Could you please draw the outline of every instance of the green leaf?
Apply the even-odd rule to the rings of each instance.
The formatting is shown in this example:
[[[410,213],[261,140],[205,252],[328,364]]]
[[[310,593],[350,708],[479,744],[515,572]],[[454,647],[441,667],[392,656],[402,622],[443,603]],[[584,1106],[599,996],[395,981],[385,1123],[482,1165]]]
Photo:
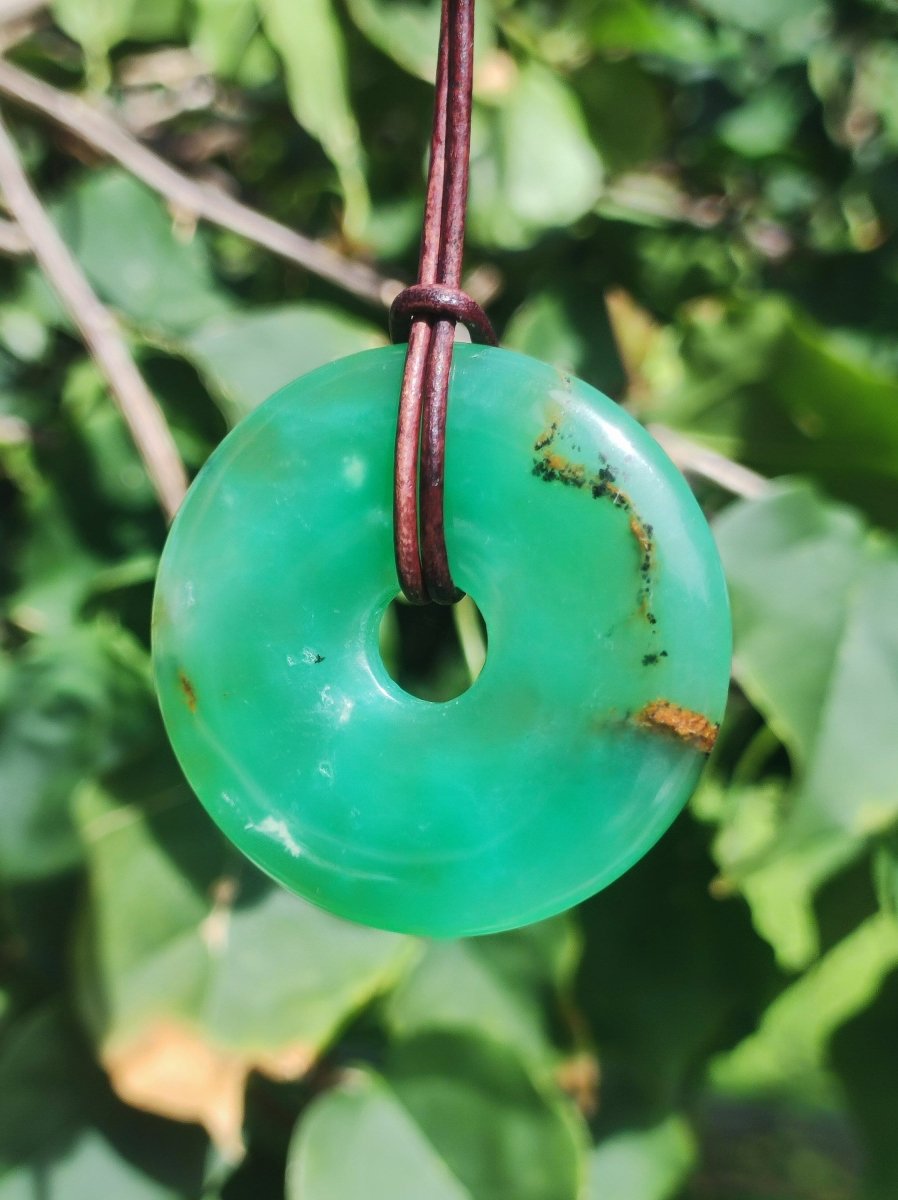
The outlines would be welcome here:
[[[297,1129],[288,1166],[287,1200],[343,1200],[347,1197],[364,1195],[368,1200],[419,1200],[424,1195],[430,1200],[471,1200],[471,1193],[462,1185],[385,1081],[368,1072],[356,1072],[342,1085],[315,1103]]]
[[[67,374],[63,399],[64,413],[72,423],[67,430],[80,445],[69,450],[74,466],[85,471],[100,499],[107,522],[112,527],[124,518],[155,513],[158,502],[143,463],[137,452],[131,434],[109,393],[108,385],[92,359],[85,359],[74,364]]]
[[[725,145],[738,154],[749,159],[775,154],[789,149],[804,113],[803,96],[795,90],[771,83],[750,96],[741,106],[724,115],[718,123],[718,133]]]
[[[0,874],[15,880],[34,879],[68,868],[80,859],[80,844],[72,822],[71,797],[83,778],[114,768],[147,741],[147,725],[154,708],[149,689],[148,666],[142,652],[126,633],[101,622],[32,641],[13,661],[0,736],[0,773],[4,787],[4,800],[0,808]]]
[[[751,929],[748,911],[741,898],[722,897],[710,887],[715,873],[707,853],[705,831],[684,815],[649,854],[616,883],[580,907],[586,941],[578,988],[579,1002],[597,1046],[602,1078],[601,1132],[654,1124],[690,1104],[694,1087],[712,1056],[737,1043],[753,1028],[778,980],[770,952]]]
[[[893,41],[880,41],[868,47],[859,64],[856,103],[876,113],[881,123],[882,131],[889,146],[893,148],[898,144],[898,76],[898,48]]]
[[[786,779],[772,778],[750,784],[732,782],[725,788],[719,778],[707,777],[692,802],[692,810],[701,818],[719,826],[711,849],[721,872],[714,889],[725,894],[738,890],[748,902],[756,931],[772,945],[780,965],[786,971],[802,970],[820,954],[820,935],[813,902],[821,886],[853,860],[863,848],[863,839],[846,837],[842,831],[824,833],[788,847],[788,853],[780,853],[783,820],[789,810]]]
[[[781,297],[771,296],[747,303],[702,303],[684,318],[679,331],[661,336],[645,367],[653,386],[653,399],[640,413],[699,436],[714,448],[768,475],[799,471],[814,475],[834,495],[866,508],[876,519],[895,525],[894,489],[898,476],[898,379],[846,352],[844,344],[808,320]]]
[[[273,82],[281,74],[281,63],[261,28],[260,4],[256,0],[195,0],[191,44],[193,50],[215,75],[233,81],[248,89],[253,89]]]
[[[718,20],[729,22],[756,33],[776,33],[783,24],[801,20],[821,18],[827,16],[828,4],[819,0],[753,0],[752,4],[746,5],[737,0],[698,0],[696,5]]]
[[[149,43],[160,41],[172,42],[181,40],[185,30],[187,11],[187,0],[154,0],[154,4],[135,3],[127,31],[128,38]]]
[[[216,284],[202,237],[195,233],[187,241],[178,239],[164,205],[151,191],[121,170],[93,171],[68,190],[53,212],[62,234],[102,298],[144,328],[168,334],[186,334],[201,323],[232,309],[230,298]]]
[[[224,414],[231,423],[235,423],[274,392],[298,376],[345,355],[386,344],[386,337],[377,327],[325,305],[306,303],[267,309],[261,308],[211,322],[190,337],[185,348],[219,399]]]
[[[703,64],[713,62],[720,53],[716,40],[697,15],[645,0],[608,0],[595,10],[591,31],[594,43],[599,47],[619,54],[626,51],[649,54],[689,64]]]
[[[470,219],[473,236],[487,243],[510,248],[526,246],[545,230],[569,225],[593,208],[601,192],[603,170],[598,151],[589,136],[580,103],[571,88],[556,75],[534,61],[521,65],[515,82],[498,107],[476,106],[472,141]]]
[[[252,1068],[286,1079],[303,1073],[345,1021],[396,978],[408,956],[409,940],[342,922],[268,882],[223,843],[177,773],[158,750],[146,765],[110,781],[106,791],[92,785],[81,790],[78,807],[90,878],[89,953],[81,957],[80,974],[83,1003],[115,1087],[121,1096],[159,1113],[203,1121],[222,1148],[233,1153],[239,1145],[245,1080]]]
[[[822,501],[807,487],[782,487],[767,498],[733,505],[716,521],[715,530],[730,585],[736,640],[735,677],[790,752],[798,777],[790,818],[792,836],[801,841],[835,829],[856,838],[885,827],[898,817],[898,744],[891,732],[898,727],[898,632],[882,615],[898,609],[898,553],[893,543],[871,536],[856,512]]]
[[[837,1029],[871,1003],[885,977],[898,965],[898,925],[887,914],[878,914],[861,923],[773,1002],[764,1015],[758,1030],[712,1066],[712,1080],[722,1090],[755,1092],[782,1090],[822,1103],[832,1099],[831,1083],[825,1075],[827,1044]]]
[[[581,99],[591,134],[597,145],[609,175],[644,167],[662,155],[669,136],[669,117],[664,96],[656,80],[632,60],[610,62],[600,56],[579,70],[572,80]],[[622,97],[626,97],[626,104],[621,103]]]
[[[820,887],[857,856],[861,848],[861,841],[847,838],[840,832],[810,840],[782,855],[773,840],[768,844],[766,857],[757,865],[738,863],[734,876],[736,884],[750,905],[755,927],[776,951],[778,961],[785,970],[795,971],[807,966],[819,955],[820,945],[819,931],[813,902]],[[751,792],[745,799],[751,803]]]
[[[514,1054],[483,1039],[433,1036],[400,1043],[391,1054],[383,1081],[369,1072],[355,1072],[344,1084],[315,1102],[297,1126],[288,1166],[288,1200],[336,1200],[364,1193],[366,1200],[409,1200],[424,1196],[440,1200],[577,1200],[582,1182],[583,1135],[562,1099],[534,1084]]]
[[[15,580],[11,593],[6,599],[7,618],[19,628],[30,633],[54,633],[67,629],[76,623],[100,562],[98,554],[84,542],[77,527],[77,518],[51,476],[40,472],[33,447],[25,443],[2,453],[4,473],[19,488],[21,520],[19,543],[9,547],[7,561]]]
[[[192,34],[192,44],[195,51],[215,74],[227,78],[235,76],[255,34],[260,22],[257,0],[196,0],[196,14]]]
[[[558,1055],[549,1026],[548,1004],[566,990],[578,958],[579,942],[569,919],[562,917],[503,934],[457,941],[424,943],[421,957],[401,981],[386,1002],[385,1013],[390,1029],[401,1038],[429,1030],[467,1030],[487,1034],[490,1038],[515,1048],[519,1054],[537,1062],[552,1062]]]
[[[440,0],[351,0],[347,0],[347,8],[353,21],[369,41],[410,73],[430,82],[435,79],[440,23]],[[477,6],[474,48],[475,75],[483,66],[496,44],[495,24],[490,0],[480,0]]]
[[[881,907],[898,920],[898,834],[892,832],[889,836],[883,839],[876,849],[873,860],[873,875],[876,892]]]
[[[25,362],[36,362],[45,358],[50,344],[49,330],[45,324],[19,300],[0,308],[0,341],[12,355]]]
[[[4,1099],[4,1118],[0,1126],[0,1200],[95,1200],[99,1195],[131,1200],[181,1200],[182,1196],[199,1194],[206,1143],[196,1130],[171,1125],[128,1110],[116,1102],[69,1019],[54,1007],[45,1007],[17,1021],[5,1036],[0,1055],[0,1092]]]
[[[605,304],[596,289],[570,278],[563,287],[534,292],[512,316],[504,332],[503,345],[552,364],[559,369],[583,378],[607,394],[614,396],[624,389],[624,372]]]
[[[289,100],[296,119],[320,143],[337,170],[345,202],[344,225],[350,236],[360,237],[367,222],[370,204],[364,170],[364,158],[358,126],[350,104],[346,52],[343,36],[331,0],[305,0],[301,11],[292,0],[262,0],[265,30],[284,62]]]
[[[626,1130],[605,1139],[593,1150],[590,1173],[590,1197],[594,1200],[611,1200],[618,1197],[628,1200],[672,1200],[680,1194],[682,1187],[696,1162],[697,1152],[694,1136],[687,1122],[681,1116],[671,1115],[658,1124],[647,1129]]]
[[[895,1013],[898,1009],[898,972],[892,972],[872,1004],[840,1028],[833,1038],[830,1047],[830,1057],[847,1100],[853,1127],[859,1132],[864,1152],[864,1185],[862,1194],[866,1200],[893,1200],[898,1179],[898,1144],[895,1137],[894,1114],[898,1105],[898,1081],[894,1068],[894,1039]]]
[[[83,46],[89,56],[100,58],[105,57],[109,50],[127,35],[138,0],[53,0],[52,5],[53,16],[59,26],[74,40]]]

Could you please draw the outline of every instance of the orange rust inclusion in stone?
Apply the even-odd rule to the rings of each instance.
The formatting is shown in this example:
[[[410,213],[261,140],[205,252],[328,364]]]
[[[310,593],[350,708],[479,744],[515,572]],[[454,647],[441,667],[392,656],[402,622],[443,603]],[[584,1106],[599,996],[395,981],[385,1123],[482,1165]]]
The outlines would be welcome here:
[[[543,458],[547,471],[554,473],[561,482],[578,487],[583,487],[586,482],[586,468],[581,464],[573,463],[562,455],[555,453],[546,453]]]
[[[178,676],[179,685],[184,696],[187,706],[191,712],[195,712],[197,705],[197,698],[195,689],[190,680],[182,670]]]
[[[659,699],[647,704],[634,718],[635,723],[644,728],[673,736],[708,755],[712,750],[718,734],[719,726],[711,722],[703,715],[675,704],[667,700]]]
[[[630,530],[637,543],[643,555],[646,559],[650,559],[652,548],[652,542],[646,528],[636,515],[632,514],[630,518]]]

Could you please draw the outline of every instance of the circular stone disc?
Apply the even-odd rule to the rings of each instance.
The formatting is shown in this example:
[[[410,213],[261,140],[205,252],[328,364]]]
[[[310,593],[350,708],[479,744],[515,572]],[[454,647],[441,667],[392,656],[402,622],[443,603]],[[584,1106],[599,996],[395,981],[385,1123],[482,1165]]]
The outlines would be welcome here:
[[[387,674],[377,646],[381,617],[397,591],[392,542],[392,455],[405,347],[384,348],[343,359],[293,382],[266,402],[226,438],[197,478],[175,522],[162,559],[153,611],[155,672],[166,726],[187,778],[214,819],[247,856],[278,881],[334,913],[384,928],[443,937],[497,931],[555,914],[611,882],[652,846],[688,799],[714,739],[727,692],[731,649],[728,604],[719,560],[708,527],[684,480],[649,435],[619,407],[589,386],[546,365],[508,351],[459,344],[455,349],[448,419],[446,470],[446,540],[455,581],[475,598],[487,624],[489,648],[484,671],[467,692],[444,704],[407,695]]]

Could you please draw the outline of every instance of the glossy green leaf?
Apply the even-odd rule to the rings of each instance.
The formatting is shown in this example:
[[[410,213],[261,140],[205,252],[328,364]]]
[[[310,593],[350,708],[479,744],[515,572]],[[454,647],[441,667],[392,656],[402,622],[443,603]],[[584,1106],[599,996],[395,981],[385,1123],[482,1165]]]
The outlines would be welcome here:
[[[863,1175],[865,1200],[891,1200],[898,1175],[898,1144],[895,1139],[893,1117],[898,1101],[898,1088],[893,1059],[895,1011],[898,1004],[898,972],[893,971],[886,980],[872,1004],[840,1028],[830,1043],[829,1056],[842,1088],[849,1101],[855,1127],[859,1132],[865,1156]]]
[[[52,7],[54,19],[68,35],[83,46],[90,56],[103,56],[127,35],[138,0],[53,0]]]
[[[185,334],[202,322],[228,312],[233,307],[225,291],[217,287],[202,236],[195,233],[186,238],[177,236],[173,221],[162,202],[147,188],[120,170],[95,171],[67,193],[54,211],[61,232],[102,298],[137,324],[167,334]]]
[[[577,1200],[582,1183],[582,1134],[565,1104],[549,1091],[535,1085],[513,1053],[476,1037],[431,1036],[400,1043],[392,1052],[382,1080],[368,1073],[353,1073],[342,1086],[318,1100],[299,1124],[291,1150],[288,1172],[288,1200],[339,1200],[361,1185],[370,1200],[425,1196],[451,1200]]]
[[[882,40],[869,47],[861,64],[857,84],[860,102],[874,111],[881,122],[883,133],[891,147],[898,145],[898,111],[895,106],[898,95],[898,50],[893,41]]]
[[[187,13],[187,0],[154,0],[153,5],[135,2],[127,32],[129,38],[150,43],[160,40],[169,41],[179,40],[184,35]]]
[[[11,303],[0,310],[0,341],[11,354],[25,362],[35,362],[44,358],[49,348],[49,331],[44,323],[17,298],[17,302]]]
[[[93,786],[81,790],[78,807],[90,882],[89,927],[92,951],[81,959],[81,988],[91,1025],[121,1094],[130,1099],[142,1089],[146,1054],[151,1063],[176,1051],[206,1076],[191,1101],[193,1119],[203,1120],[222,1146],[233,1151],[239,1136],[243,1083],[251,1068],[289,1077],[302,1074],[345,1021],[396,978],[408,957],[408,940],[339,921],[264,880],[223,844],[174,768],[157,754],[145,766],[109,781],[106,791]],[[144,1100],[153,1110],[179,1116],[181,1075],[163,1073]],[[144,920],[148,895],[154,897],[151,920]]]
[[[797,94],[787,88],[770,85],[747,99],[741,106],[724,115],[719,122],[718,129],[722,141],[731,149],[749,159],[777,153],[788,149],[803,115],[803,107]]]
[[[121,1037],[153,1017],[169,1014],[199,1023],[211,1040],[243,1049],[275,1049],[300,1041],[313,1053],[324,1045],[344,1018],[393,977],[407,955],[406,939],[341,922],[269,884],[232,857],[176,776],[165,786],[157,774],[148,790],[145,779],[131,781],[130,807],[117,808],[96,789],[81,793],[80,812],[92,880],[93,918],[98,952],[95,965],[105,996],[105,1037]],[[142,937],[133,920],[149,885],[166,897],[165,910]],[[294,970],[282,969],[287,946],[293,947]],[[281,961],[282,970],[272,974],[269,966]]]
[[[750,5],[745,5],[736,0],[698,0],[697,7],[719,20],[733,23],[754,32],[776,33],[783,24],[797,20],[822,19],[826,17],[828,6],[823,0],[756,0]]]
[[[692,1086],[713,1056],[739,1042],[752,1029],[777,985],[772,955],[753,932],[746,905],[739,897],[721,897],[711,886],[715,871],[708,855],[705,832],[684,815],[652,852],[611,887],[581,907],[586,943],[578,984],[578,999],[597,1046],[601,1071],[601,1133],[617,1133],[622,1127],[651,1126],[682,1106]]]
[[[800,471],[813,475],[836,496],[865,508],[884,523],[895,525],[893,493],[898,473],[898,382],[892,374],[846,351],[844,344],[810,322],[780,297],[769,297],[746,304],[700,306],[685,319],[677,335],[661,338],[646,365],[654,390],[644,414],[691,432],[725,454],[734,456],[768,475]]]
[[[891,542],[871,536],[856,512],[822,501],[806,487],[783,487],[765,499],[733,505],[714,526],[730,584],[736,641],[735,670],[737,679],[790,752],[799,777],[790,817],[794,837],[812,837],[834,829],[858,837],[886,826],[898,816],[898,747],[890,733],[898,724],[898,643],[893,623],[883,617],[898,606],[898,553]]]
[[[778,853],[783,824],[790,810],[786,779],[769,777],[762,782],[731,782],[727,788],[716,778],[708,776],[692,802],[693,813],[719,827],[711,849],[721,873],[715,885],[720,892],[739,891],[749,903],[755,928],[773,947],[780,965],[787,971],[801,970],[816,958],[821,947],[814,902],[820,887],[861,853],[864,839],[847,837],[842,831],[824,832],[790,847],[787,854]]]
[[[77,470],[85,470],[113,522],[112,512],[118,519],[156,513],[158,503],[146,470],[122,417],[111,397],[105,380],[92,360],[87,359],[74,365],[68,374],[63,399],[64,411],[70,422],[67,430],[73,442],[80,441],[80,446],[70,445],[70,455]]]
[[[266,310],[260,309],[214,321],[197,331],[187,342],[186,350],[208,382],[229,421],[235,423],[277,390],[297,377],[338,358],[386,343],[385,334],[374,325],[322,304],[296,304]]]
[[[675,1200],[696,1161],[696,1141],[688,1124],[682,1117],[672,1115],[651,1128],[627,1130],[602,1140],[593,1152],[590,1167],[590,1200],[609,1200],[613,1197],[625,1197],[629,1200]]]
[[[503,345],[542,360],[550,362],[561,370],[577,375],[613,397],[623,390],[624,374],[605,304],[593,289],[582,285],[575,279],[569,279],[562,288],[534,292],[512,316],[504,332]]]
[[[573,78],[574,85],[581,100],[591,135],[596,142],[609,176],[643,167],[654,162],[664,151],[669,132],[670,116],[665,104],[663,91],[656,80],[632,60],[610,61],[602,55],[578,70]],[[624,95],[627,103],[620,103]]]
[[[876,849],[873,861],[873,874],[876,893],[883,909],[898,919],[898,837],[894,833],[886,837]]]
[[[72,794],[83,779],[117,766],[145,743],[153,709],[147,663],[142,651],[122,631],[99,624],[74,628],[58,635],[36,639],[12,661],[0,728],[0,776],[3,780],[3,802],[0,806],[0,873],[8,879],[29,880],[70,867],[80,859],[80,846],[72,820]]]
[[[624,51],[651,54],[692,64],[703,64],[714,60],[720,54],[714,38],[697,15],[647,0],[609,0],[594,10],[591,31],[594,42],[603,49],[619,54]]]
[[[881,913],[860,924],[769,1006],[757,1031],[714,1064],[712,1076],[716,1085],[726,1090],[761,1092],[779,1087],[818,1100],[832,1099],[831,1084],[824,1073],[828,1042],[839,1027],[871,1003],[886,976],[898,966],[898,926],[890,916]]]
[[[236,74],[260,23],[259,9],[256,0],[196,0],[196,15],[192,32],[192,46],[202,59],[218,75],[230,78]]]
[[[347,1196],[364,1195],[372,1200],[415,1200],[424,1195],[430,1200],[471,1200],[471,1194],[459,1181],[388,1085],[370,1073],[354,1072],[343,1085],[315,1103],[299,1126],[292,1148],[288,1174],[288,1200],[340,1200]]]
[[[100,1194],[128,1200],[180,1200],[186,1194],[196,1195],[201,1185],[205,1141],[196,1130],[159,1121],[126,1109],[115,1101],[70,1019],[56,1007],[45,1007],[16,1022],[6,1036],[0,1053],[0,1093],[3,1097],[3,1120],[0,1124],[0,1200],[94,1200]]]
[[[6,599],[7,618],[17,627],[32,633],[53,633],[67,629],[79,620],[82,607],[100,563],[99,555],[86,541],[78,527],[77,516],[60,493],[55,481],[40,471],[33,448],[27,444],[17,446],[2,455],[4,471],[19,491],[21,524],[18,540],[8,547],[7,566],[14,570],[13,585]]]
[[[440,0],[362,0],[346,0],[349,14],[362,33],[380,50],[392,58],[407,71],[429,82],[433,81],[435,75],[440,23]],[[475,70],[482,66],[495,43],[494,19],[490,0],[480,0],[476,12],[474,54]]]
[[[296,119],[320,143],[337,170],[345,202],[344,225],[351,235],[360,236],[368,217],[369,199],[364,169],[364,157],[357,122],[350,103],[346,54],[342,32],[331,0],[306,0],[300,10],[292,0],[265,0],[262,10],[267,34],[284,61],[289,100]]]
[[[559,1055],[549,1026],[550,1006],[566,990],[580,950],[575,930],[567,918],[558,918],[504,934],[456,941],[423,943],[421,956],[386,1001],[385,1012],[390,1029],[402,1037],[433,1030],[481,1031],[497,1042],[506,1043],[528,1058],[541,1062],[554,1060]]]
[[[521,67],[514,84],[497,107],[477,109],[472,139],[470,214],[472,232],[476,238],[505,247],[521,247],[545,230],[569,225],[594,207],[601,190],[603,169],[599,154],[589,135],[580,104],[574,92],[554,74],[534,62]]]

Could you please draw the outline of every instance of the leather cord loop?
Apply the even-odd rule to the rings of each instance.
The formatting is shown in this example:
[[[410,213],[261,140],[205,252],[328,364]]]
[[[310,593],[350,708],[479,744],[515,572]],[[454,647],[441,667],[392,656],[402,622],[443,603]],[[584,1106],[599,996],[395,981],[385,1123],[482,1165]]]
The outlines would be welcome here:
[[[417,285],[399,294],[391,310],[391,332],[395,340],[409,340],[400,399],[394,467],[394,541],[397,572],[401,588],[411,603],[455,603],[463,594],[455,585],[449,568],[444,529],[444,494],[446,418],[455,323],[462,320],[477,341],[496,344],[495,334],[480,307],[460,290],[469,166],[473,61],[474,0],[443,0],[429,171]]]
[[[463,324],[468,330],[474,343],[496,346],[498,342],[495,332],[483,309],[466,292],[439,285],[416,284],[404,289],[393,301],[389,316],[390,339],[395,343],[408,341],[413,320],[417,317],[439,317]]]

